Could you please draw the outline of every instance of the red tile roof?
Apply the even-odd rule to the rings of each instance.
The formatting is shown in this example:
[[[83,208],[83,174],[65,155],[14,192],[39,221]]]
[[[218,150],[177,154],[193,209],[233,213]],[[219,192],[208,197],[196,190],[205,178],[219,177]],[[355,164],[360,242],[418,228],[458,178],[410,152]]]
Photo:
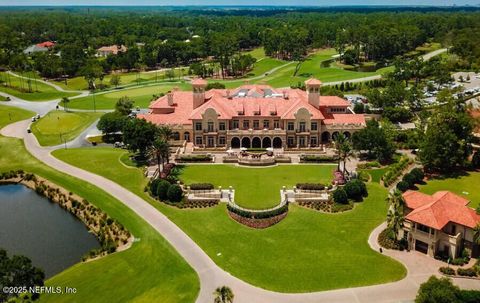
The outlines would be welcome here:
[[[218,113],[220,119],[231,119],[238,116],[263,118],[272,117],[279,117],[283,119],[295,119],[295,114],[303,107],[311,113],[311,119],[323,120],[330,124],[338,123],[357,124],[365,124],[364,115],[348,114],[325,114],[327,106],[348,106],[348,102],[336,96],[320,96],[320,110],[309,103],[306,93],[299,89],[287,89],[279,91],[267,85],[245,85],[229,92],[224,89],[213,89],[205,92],[205,102],[197,108],[193,110],[193,93],[184,91],[172,91],[173,104],[169,105],[167,96],[161,97],[150,104],[150,114],[139,116],[157,124],[178,124],[191,125],[193,119],[201,119],[204,112],[210,107]],[[196,79],[191,83],[207,83],[202,79]]]
[[[305,81],[306,86],[307,85],[320,85],[323,83],[319,80],[314,78],[311,78]]]
[[[480,215],[476,214],[476,211],[466,205],[470,202],[466,199],[448,191],[440,191],[430,196],[426,194],[410,191],[408,191],[403,194],[407,207],[413,209],[406,217],[406,219],[415,222],[440,230],[450,222],[473,228],[480,222]]]
[[[47,42],[44,42],[36,44],[39,47],[50,48],[55,46],[55,42],[49,41],[45,41]]]

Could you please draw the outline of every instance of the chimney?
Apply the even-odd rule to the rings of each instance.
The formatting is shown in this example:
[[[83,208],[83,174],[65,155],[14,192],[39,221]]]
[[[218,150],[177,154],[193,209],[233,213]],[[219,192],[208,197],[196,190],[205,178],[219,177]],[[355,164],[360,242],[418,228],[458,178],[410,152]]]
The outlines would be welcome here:
[[[318,108],[320,107],[320,90],[322,83],[318,79],[312,78],[306,81],[305,81],[307,97],[308,97],[308,102],[315,107]]]
[[[226,90],[226,95],[227,99],[231,99],[232,97],[230,94],[230,90]]]
[[[173,106],[174,102],[173,94],[172,92],[168,92],[167,95],[168,104],[169,106]]]
[[[200,78],[199,78],[192,81],[193,95],[193,109],[197,108],[202,105],[205,101],[205,90],[207,86],[207,81],[204,80]]]

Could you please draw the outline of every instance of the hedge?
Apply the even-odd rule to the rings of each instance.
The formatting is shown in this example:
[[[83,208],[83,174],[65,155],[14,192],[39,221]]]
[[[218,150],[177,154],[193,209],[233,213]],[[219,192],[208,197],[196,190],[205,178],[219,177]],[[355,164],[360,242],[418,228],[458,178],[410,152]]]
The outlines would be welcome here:
[[[476,270],[472,268],[468,268],[464,269],[465,268],[458,268],[457,270],[457,274],[461,276],[476,277],[477,275],[477,274]]]
[[[369,196],[368,195],[367,189],[365,183],[358,179],[355,179],[345,184],[344,189],[349,199],[352,199],[356,201],[361,201],[363,197]]]
[[[455,275],[455,270],[453,268],[447,267],[441,267],[440,266],[439,271],[442,273],[446,275],[453,275],[451,276]]]
[[[335,155],[334,156],[322,155],[305,155],[301,157],[300,160],[304,162],[312,162],[316,163],[325,162],[335,162],[339,160],[339,157]]]
[[[303,190],[323,190],[325,189],[325,185],[320,183],[297,183],[296,186],[296,188]]]
[[[276,209],[263,211],[255,212],[247,210],[240,209],[230,205],[231,204],[227,204],[227,209],[231,212],[240,216],[247,218],[261,219],[265,219],[277,216],[282,214],[288,211],[288,202],[284,205]]]
[[[190,186],[189,186],[191,190],[212,190],[214,189],[214,185],[210,183],[192,183],[194,184],[190,184]]]
[[[169,189],[171,184],[167,181],[165,180],[161,180],[157,186],[157,195],[160,200],[166,200],[167,198],[167,193]]]
[[[347,204],[348,202],[348,198],[347,194],[343,188],[337,188],[333,193],[333,198],[335,202],[336,203],[343,204]]]
[[[394,183],[402,173],[413,160],[407,157],[401,157],[399,161],[389,166],[387,170],[382,177],[383,182],[385,187],[387,187]]]
[[[181,187],[180,186],[176,184],[171,184],[173,185],[169,186],[167,193],[167,199],[173,202],[179,202],[182,200],[183,196],[183,191]]]
[[[377,161],[370,161],[372,162],[361,163],[357,165],[357,168],[360,169],[364,169],[377,168],[381,167],[381,164]]]
[[[177,161],[182,162],[208,162],[212,161],[212,157],[208,155],[190,155],[186,156],[184,155],[177,158]]]

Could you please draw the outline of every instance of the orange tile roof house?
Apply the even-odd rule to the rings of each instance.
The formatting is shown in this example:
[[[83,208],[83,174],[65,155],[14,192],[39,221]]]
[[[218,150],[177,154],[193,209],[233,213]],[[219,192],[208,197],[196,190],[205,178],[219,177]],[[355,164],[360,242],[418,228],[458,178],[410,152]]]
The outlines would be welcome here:
[[[408,242],[410,248],[420,251],[432,256],[439,255],[453,257],[459,257],[465,248],[473,257],[479,256],[479,245],[473,242],[473,230],[476,225],[480,223],[480,217],[473,208],[468,207],[469,200],[448,191],[439,191],[432,195],[428,195],[417,191],[413,191],[409,190],[402,195],[405,201],[405,211],[404,237]]]
[[[354,114],[346,100],[336,96],[320,96],[321,81],[314,79],[306,80],[306,91],[298,89],[275,89],[267,85],[244,85],[232,90],[224,89],[213,89],[206,91],[207,81],[195,78],[192,82],[193,91],[184,91],[174,90],[154,101],[150,105],[148,114],[138,116],[158,125],[166,124],[171,126],[176,140],[184,140],[192,142],[197,147],[208,147],[237,148],[242,147],[263,148],[267,147],[282,148],[305,148],[318,146],[322,143],[328,142],[339,133],[343,133],[348,136],[365,126],[365,118],[363,114]]]
[[[127,51],[127,47],[123,45],[120,46],[116,45],[113,45],[109,46],[104,46],[100,47],[97,51],[97,56],[102,57],[106,57],[109,55],[116,55],[121,52],[125,52]]]

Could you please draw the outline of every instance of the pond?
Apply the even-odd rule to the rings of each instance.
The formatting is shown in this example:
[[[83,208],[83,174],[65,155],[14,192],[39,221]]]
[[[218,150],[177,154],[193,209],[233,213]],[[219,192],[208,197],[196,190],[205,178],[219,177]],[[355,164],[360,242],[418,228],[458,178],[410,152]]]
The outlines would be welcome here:
[[[84,224],[74,216],[46,198],[39,195],[34,191],[22,185],[0,185],[0,247],[6,250],[9,255],[16,254],[24,255],[30,258],[35,266],[42,268],[45,272],[47,278],[52,276],[81,261],[82,257],[92,249],[101,247],[94,235],[90,233]]]

